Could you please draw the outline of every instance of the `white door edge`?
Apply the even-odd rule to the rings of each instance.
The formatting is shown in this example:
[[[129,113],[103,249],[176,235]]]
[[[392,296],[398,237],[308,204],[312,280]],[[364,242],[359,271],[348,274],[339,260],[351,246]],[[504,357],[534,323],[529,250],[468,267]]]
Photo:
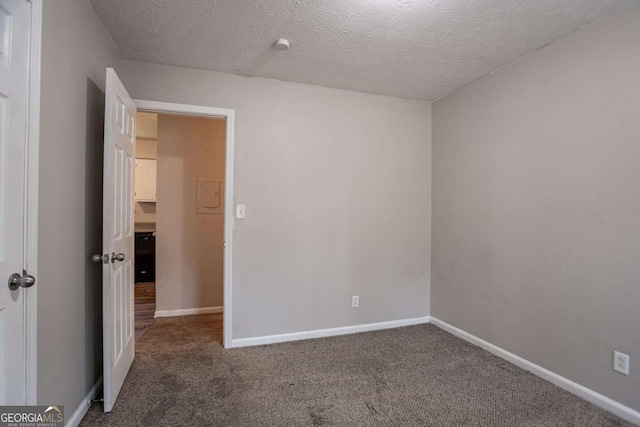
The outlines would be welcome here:
[[[110,412],[123,385],[135,356],[134,309],[134,172],[136,109],[135,105],[113,68],[106,68],[105,103],[104,157],[103,166],[103,255],[107,257],[103,264],[103,358],[104,412]]]
[[[39,173],[40,121],[41,69],[42,33],[43,0],[30,0],[32,12],[31,21],[29,76],[28,127],[26,165],[26,187],[25,204],[27,216],[25,224],[25,269],[31,274],[38,278],[37,266],[38,252],[38,203],[39,189],[38,185]],[[25,301],[25,339],[26,375],[25,380],[26,404],[34,406],[37,402],[37,299],[38,283],[34,287],[27,289]]]
[[[233,176],[234,166],[235,110],[231,109],[194,105],[133,99],[138,110],[159,113],[177,114],[202,117],[221,118],[226,118],[225,165],[224,232],[224,257],[223,290],[223,348],[232,348],[232,265],[234,216],[233,212],[234,198]]]

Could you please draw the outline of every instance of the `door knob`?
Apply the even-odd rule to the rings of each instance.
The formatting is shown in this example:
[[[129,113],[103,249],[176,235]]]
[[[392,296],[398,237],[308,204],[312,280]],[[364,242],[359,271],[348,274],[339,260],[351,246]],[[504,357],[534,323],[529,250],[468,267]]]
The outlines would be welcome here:
[[[115,261],[119,261],[121,262],[125,260],[125,254],[122,253],[116,254],[113,251],[111,258],[111,262],[114,263]]]
[[[106,253],[105,255],[100,254],[96,254],[92,256],[91,260],[95,263],[102,263],[104,262],[105,264],[109,262],[109,257]]]
[[[19,273],[14,273],[9,276],[8,285],[11,290],[17,290],[19,287],[28,288],[34,285],[37,280],[31,275],[25,274],[21,276]]]

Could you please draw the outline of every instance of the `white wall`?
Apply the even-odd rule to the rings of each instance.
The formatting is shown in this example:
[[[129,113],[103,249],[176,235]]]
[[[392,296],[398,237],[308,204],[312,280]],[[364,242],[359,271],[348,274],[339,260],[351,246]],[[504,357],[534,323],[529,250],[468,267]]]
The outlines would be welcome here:
[[[101,253],[102,213],[102,173],[105,67],[119,68],[120,56],[87,0],[44,1],[43,33],[39,192],[38,305],[38,404],[64,404],[66,415],[70,416],[102,373],[102,291],[101,265],[90,262],[91,254]]]
[[[429,313],[430,248],[431,107],[429,103],[319,87],[131,61],[123,61],[123,81],[134,98],[236,109],[235,203],[247,204],[247,219],[236,221],[234,233],[233,274],[233,329],[234,339],[425,316]],[[360,309],[351,309],[351,295],[360,295]]]
[[[433,162],[433,240],[432,315],[639,411],[640,407],[640,248],[640,4],[573,34],[437,101],[434,105]],[[631,355],[631,373],[628,377],[612,371],[612,350],[618,350]]]
[[[224,182],[225,150],[225,120],[160,114],[158,118],[157,211],[156,238],[156,310],[161,311],[223,306],[223,265],[224,219],[223,210],[219,213],[197,213],[197,177],[204,177]],[[221,207],[224,199],[220,197]]]

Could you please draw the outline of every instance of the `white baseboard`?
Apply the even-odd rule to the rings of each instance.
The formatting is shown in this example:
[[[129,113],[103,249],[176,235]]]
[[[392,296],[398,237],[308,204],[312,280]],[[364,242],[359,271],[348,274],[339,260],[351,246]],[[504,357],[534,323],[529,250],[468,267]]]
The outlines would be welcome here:
[[[231,344],[232,348],[252,346],[277,343],[301,340],[326,337],[342,335],[394,328],[420,324],[429,323],[429,316],[423,317],[406,319],[358,325],[299,332],[257,337],[232,339]]]
[[[524,369],[558,386],[563,389],[584,399],[634,424],[640,425],[640,412],[639,412],[616,401],[544,368],[473,335],[436,318],[431,317],[431,323],[452,334],[473,344],[477,345],[499,357],[508,361],[519,367]]]
[[[77,427],[80,423],[88,411],[91,405],[91,400],[95,399],[97,394],[100,389],[103,380],[102,375],[92,387],[71,416],[66,422],[65,427]]]
[[[223,306],[219,306],[215,307],[206,307],[186,309],[156,311],[153,318],[168,317],[195,315],[203,314],[222,313],[223,311]]]

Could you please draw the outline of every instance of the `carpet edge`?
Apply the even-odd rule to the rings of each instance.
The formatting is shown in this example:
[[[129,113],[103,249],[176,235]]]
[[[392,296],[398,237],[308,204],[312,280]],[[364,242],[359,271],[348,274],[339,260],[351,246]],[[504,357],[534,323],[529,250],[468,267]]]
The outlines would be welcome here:
[[[279,343],[343,335],[402,327],[430,323],[430,316],[420,317],[380,322],[331,328],[313,330],[264,336],[232,339],[230,348],[236,348]]]
[[[467,332],[432,316],[430,316],[430,323],[459,338],[478,346],[503,359],[521,368],[526,370],[543,379],[548,381],[565,390],[633,424],[640,425],[640,412],[608,397],[547,369]]]

